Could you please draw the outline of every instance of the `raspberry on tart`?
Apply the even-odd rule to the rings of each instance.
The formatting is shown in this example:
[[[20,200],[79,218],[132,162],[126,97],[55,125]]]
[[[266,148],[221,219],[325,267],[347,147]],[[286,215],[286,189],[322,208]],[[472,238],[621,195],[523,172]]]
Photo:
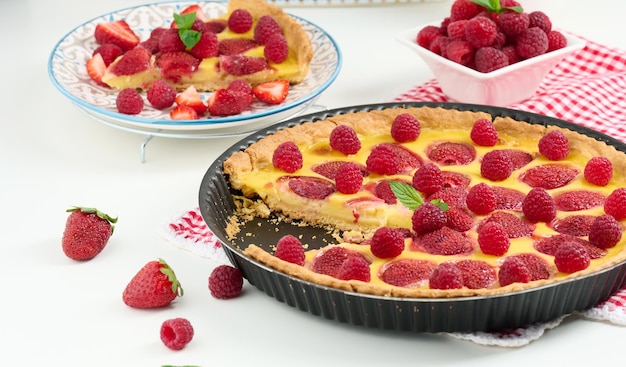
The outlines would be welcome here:
[[[296,264],[280,251],[274,253],[252,244],[243,250],[245,255],[282,272],[322,285],[354,292],[399,297],[456,297],[498,294],[535,287],[593,272],[626,259],[626,239],[622,236],[626,217],[626,188],[620,187],[626,167],[626,155],[601,141],[561,127],[532,124],[507,117],[495,117],[485,113],[430,107],[397,108],[349,112],[280,129],[233,154],[224,161],[223,168],[231,187],[266,210],[278,218],[332,231],[338,243],[307,243],[303,265]],[[415,139],[396,139],[393,124],[408,115],[419,121],[420,130]],[[493,145],[471,136],[472,127],[481,125],[484,133],[498,138]],[[588,164],[600,179],[593,185],[583,173]],[[607,165],[593,157],[608,157],[613,173],[607,183]],[[562,144],[539,147],[544,136]],[[282,156],[283,166],[273,163],[275,155]],[[483,165],[489,165],[491,174],[482,174]],[[358,149],[341,151],[349,145],[357,145]],[[284,170],[296,161],[297,166]],[[506,162],[503,175],[501,162]]]

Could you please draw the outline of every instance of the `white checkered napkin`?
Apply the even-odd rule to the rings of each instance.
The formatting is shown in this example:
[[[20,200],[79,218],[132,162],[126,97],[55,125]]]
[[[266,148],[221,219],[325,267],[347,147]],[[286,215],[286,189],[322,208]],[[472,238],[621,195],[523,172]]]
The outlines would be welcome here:
[[[507,106],[511,108],[545,115],[576,123],[611,136],[626,143],[626,51],[605,46],[586,39],[586,47],[577,53],[569,56],[556,65],[554,69],[546,76],[534,96],[525,101]],[[415,87],[397,97],[394,101],[421,101],[444,102],[449,101],[443,93],[436,79]]]

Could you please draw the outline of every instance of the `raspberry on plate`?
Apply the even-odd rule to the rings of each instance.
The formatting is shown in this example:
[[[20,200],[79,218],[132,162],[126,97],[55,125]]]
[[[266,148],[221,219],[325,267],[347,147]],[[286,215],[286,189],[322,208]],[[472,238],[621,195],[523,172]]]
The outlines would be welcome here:
[[[194,330],[192,324],[186,318],[172,318],[174,319],[169,319],[163,322],[160,329],[160,338],[164,344],[164,345],[173,350],[181,350],[191,341],[194,335]]]
[[[165,81],[161,80],[155,80],[152,84],[147,93],[147,98],[150,103],[154,108],[159,109],[165,109],[170,107],[174,104],[177,92],[170,84]]]
[[[211,273],[209,277],[209,289],[213,297],[220,299],[227,299],[234,298],[240,295],[242,291],[243,281],[243,276],[240,270],[230,265],[218,265]]]
[[[277,168],[289,173],[293,173],[302,167],[303,161],[302,154],[296,144],[290,141],[280,144],[275,150],[273,154],[272,161],[273,165]]]
[[[132,88],[125,88],[119,92],[116,101],[116,105],[119,112],[125,114],[134,115],[138,114],[143,110],[144,104],[143,99],[136,89]]]

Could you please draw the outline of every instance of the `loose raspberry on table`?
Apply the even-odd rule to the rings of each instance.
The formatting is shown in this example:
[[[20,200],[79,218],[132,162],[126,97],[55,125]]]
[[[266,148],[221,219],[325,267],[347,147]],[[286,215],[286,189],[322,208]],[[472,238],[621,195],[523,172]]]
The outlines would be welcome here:
[[[528,29],[530,22],[530,17],[528,13],[521,12],[521,13],[513,11],[508,10],[499,14],[497,20],[499,26],[502,31],[509,39],[513,39]]]
[[[489,255],[500,256],[506,254],[510,246],[510,239],[504,227],[500,223],[494,222],[487,222],[481,229],[478,234],[478,238],[477,239],[482,252]]]
[[[126,88],[121,90],[116,98],[116,105],[118,112],[125,114],[134,115],[139,114],[143,110],[144,104],[143,98],[141,96],[138,91],[133,88]]]
[[[421,126],[418,120],[412,115],[404,113],[399,115],[395,117],[391,127],[391,135],[394,140],[401,143],[407,142],[414,141],[418,138],[421,131]]]
[[[499,284],[503,287],[510,284],[515,283],[527,283],[532,280],[530,271],[524,262],[520,258],[516,257],[507,257],[500,266],[498,274]]]
[[[477,49],[474,56],[475,60],[475,67],[477,71],[485,73],[500,69],[509,65],[508,57],[505,53],[498,49],[494,47],[486,46],[488,47],[482,47]]]
[[[532,188],[527,194],[522,203],[522,210],[526,219],[532,222],[549,222],[556,217],[556,205],[554,200],[550,194],[543,188]]]
[[[417,169],[412,178],[412,186],[417,190],[427,195],[432,194],[442,189],[444,185],[444,179],[443,174],[439,167],[436,164],[428,162]]]
[[[278,241],[276,245],[275,256],[282,260],[298,265],[303,266],[305,262],[305,251],[303,246],[300,240],[294,236],[290,234],[281,237]]]
[[[404,244],[405,237],[403,232],[395,228],[387,227],[381,227],[375,231],[370,241],[370,248],[374,256],[385,259],[395,257],[401,254],[404,250],[405,245]]]
[[[169,319],[163,322],[160,329],[160,338],[164,345],[173,350],[181,350],[191,341],[194,335],[194,330],[190,321],[184,318],[172,318],[174,319]]]
[[[264,44],[271,36],[277,33],[282,33],[280,26],[274,18],[270,15],[263,15],[258,21],[255,27],[253,32],[255,41],[260,44]]]
[[[429,278],[429,287],[432,289],[459,289],[463,287],[463,278],[460,270],[454,264],[445,262],[438,265],[433,271]]]
[[[492,181],[502,181],[510,177],[513,171],[513,163],[509,155],[504,150],[492,150],[485,154],[482,159],[480,168],[481,176]]]
[[[548,48],[547,52],[553,51],[556,50],[563,48],[567,46],[567,40],[565,36],[561,33],[558,31],[550,31],[548,34]]]
[[[280,33],[275,33],[268,38],[265,43],[264,52],[264,57],[269,61],[276,63],[282,63],[288,58],[289,54],[289,47],[286,38]]]
[[[303,163],[303,159],[302,154],[298,147],[295,143],[291,141],[287,141],[282,143],[277,147],[273,153],[272,162],[275,167],[284,171],[288,173],[293,173],[302,167]]]
[[[578,243],[567,243],[558,247],[554,256],[554,262],[558,270],[565,273],[573,273],[587,268],[590,264],[590,256],[585,247]]]
[[[605,213],[611,215],[619,221],[626,218],[626,188],[620,188],[613,190],[605,200],[604,205],[604,209]]]
[[[438,206],[429,202],[425,202],[418,207],[413,213],[412,218],[412,228],[415,233],[419,235],[435,231],[445,226],[447,222],[447,218],[443,210]]]
[[[466,196],[466,202],[467,208],[476,214],[481,215],[485,215],[490,213],[495,210],[497,203],[497,197],[492,187],[485,183],[479,183],[479,184],[472,186]]]
[[[361,149],[361,143],[359,138],[353,128],[347,125],[339,125],[332,129],[329,139],[330,139],[330,147],[346,155],[355,154]]]
[[[486,17],[479,16],[468,20],[465,29],[465,38],[473,47],[478,48],[490,46],[495,41],[497,34],[497,27],[494,21]]]
[[[470,42],[463,39],[454,39],[447,43],[445,50],[445,57],[452,61],[462,65],[469,66],[474,60],[475,52],[475,48]]]
[[[607,214],[596,217],[591,226],[589,233],[589,241],[591,244],[603,249],[612,248],[621,240],[622,234],[622,226],[613,216]]]
[[[569,153],[569,141],[567,137],[559,130],[552,130],[544,135],[538,142],[538,148],[540,153],[550,160],[556,161],[564,159]]]
[[[549,17],[544,13],[540,11],[533,11],[528,14],[529,20],[529,27],[537,27],[543,30],[547,35],[552,29],[552,23]]]
[[[335,178],[335,185],[338,192],[345,194],[353,194],[357,192],[361,189],[363,181],[363,175],[361,167],[355,163],[351,162],[347,162],[342,165],[338,168],[337,174]]]
[[[544,54],[548,49],[548,37],[545,32],[538,27],[530,27],[523,33],[516,38],[516,51],[522,58],[527,59]]]
[[[606,186],[611,180],[613,176],[613,167],[611,161],[605,157],[598,156],[590,159],[585,166],[584,171],[584,178],[589,182],[595,185],[600,186]]]
[[[227,21],[227,25],[230,30],[236,33],[244,33],[248,31],[252,28],[253,18],[249,11],[245,9],[241,8],[240,9],[236,9],[232,12]]]
[[[341,268],[338,275],[338,279],[345,280],[359,280],[365,282],[369,282],[371,278],[369,263],[362,257],[348,257],[342,264]]]
[[[167,82],[163,80],[157,80],[152,83],[151,87],[147,90],[147,99],[153,107],[160,110],[165,109],[170,107],[174,104],[177,92],[175,88]]]
[[[220,265],[213,269],[208,280],[210,293],[211,293],[213,297],[220,299],[229,299],[237,297],[241,294],[243,285],[243,276],[240,270],[230,265]]]
[[[474,143],[480,146],[493,146],[497,144],[498,140],[498,133],[493,124],[490,120],[486,119],[477,119],[474,123],[470,132],[470,137]]]

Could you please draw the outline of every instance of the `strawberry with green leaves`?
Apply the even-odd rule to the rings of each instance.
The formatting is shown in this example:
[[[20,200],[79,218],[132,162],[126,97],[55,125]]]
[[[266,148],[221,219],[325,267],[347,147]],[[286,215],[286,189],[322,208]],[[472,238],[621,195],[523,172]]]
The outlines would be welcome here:
[[[126,287],[123,293],[123,300],[126,305],[135,308],[143,308],[141,309],[163,307],[167,305],[179,296],[183,297],[183,289],[172,268],[162,259],[158,259],[149,262],[144,265],[131,280]]]
[[[88,260],[93,258],[101,252],[105,247],[114,230],[113,224],[117,222],[117,217],[113,218],[107,214],[102,212],[95,208],[78,207],[74,206],[66,211],[72,214],[67,217],[65,229],[62,238],[62,248],[66,256],[74,260]]]

